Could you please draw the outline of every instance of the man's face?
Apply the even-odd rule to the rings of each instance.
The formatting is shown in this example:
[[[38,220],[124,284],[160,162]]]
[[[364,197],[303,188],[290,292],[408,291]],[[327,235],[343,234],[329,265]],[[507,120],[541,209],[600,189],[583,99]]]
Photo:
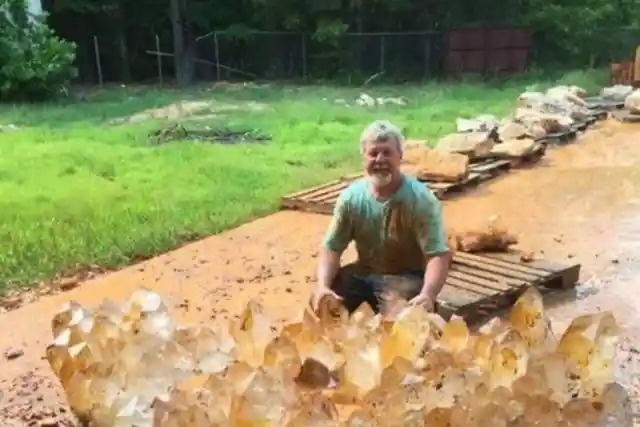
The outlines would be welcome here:
[[[368,142],[364,145],[364,151],[363,156],[365,171],[367,175],[375,186],[384,186],[390,183],[394,176],[399,172],[402,156],[395,141],[391,140],[386,141]]]

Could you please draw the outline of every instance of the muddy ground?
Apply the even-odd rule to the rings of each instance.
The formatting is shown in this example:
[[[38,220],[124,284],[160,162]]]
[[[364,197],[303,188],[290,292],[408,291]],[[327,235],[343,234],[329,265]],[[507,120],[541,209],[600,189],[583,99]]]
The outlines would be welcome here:
[[[574,144],[549,150],[546,158],[534,167],[511,173],[455,200],[444,202],[447,227],[460,228],[484,224],[488,217],[498,213],[506,225],[520,236],[520,247],[552,260],[582,263],[582,283],[576,300],[555,306],[549,310],[559,329],[574,317],[585,312],[612,310],[626,329],[620,352],[620,374],[627,386],[637,394],[640,383],[640,360],[634,341],[640,346],[640,287],[640,141],[640,126],[608,122],[591,129]],[[281,212],[112,274],[89,281],[69,292],[43,298],[14,311],[1,314],[0,351],[11,357],[0,359],[0,426],[45,426],[66,425],[69,414],[59,389],[42,355],[50,337],[50,319],[63,302],[72,299],[90,307],[105,298],[124,299],[138,286],[146,286],[162,294],[175,308],[176,315],[184,322],[211,322],[234,315],[252,298],[258,298],[276,319],[288,319],[299,311],[313,284],[316,247],[329,220],[328,216],[291,212]]]

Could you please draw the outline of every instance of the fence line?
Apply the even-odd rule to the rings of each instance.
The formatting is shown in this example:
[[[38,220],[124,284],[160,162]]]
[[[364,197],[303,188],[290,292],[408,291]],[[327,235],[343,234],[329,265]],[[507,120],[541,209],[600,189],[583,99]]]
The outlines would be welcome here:
[[[194,62],[196,78],[201,81],[256,78],[275,79],[339,78],[347,79],[349,83],[362,83],[372,76],[381,76],[404,80],[429,78],[443,75],[445,50],[443,32],[430,30],[399,32],[349,32],[330,40],[320,41],[309,32],[265,31],[252,31],[241,34],[225,31],[212,31],[196,37]],[[173,57],[173,42],[166,36],[152,34],[148,41],[142,40],[136,49],[132,49],[129,65],[134,72],[134,81],[156,81],[162,85],[175,76],[174,61],[165,59]],[[81,59],[80,78],[102,84],[106,81],[117,81],[119,60],[113,39],[93,36],[91,42],[80,43],[84,46]],[[631,51],[633,41],[640,35],[640,28],[631,27],[605,30],[618,34],[616,46],[618,52]],[[595,54],[600,56],[604,62],[613,60],[613,49],[609,44],[593,47]],[[548,46],[534,41],[534,51],[549,50]]]

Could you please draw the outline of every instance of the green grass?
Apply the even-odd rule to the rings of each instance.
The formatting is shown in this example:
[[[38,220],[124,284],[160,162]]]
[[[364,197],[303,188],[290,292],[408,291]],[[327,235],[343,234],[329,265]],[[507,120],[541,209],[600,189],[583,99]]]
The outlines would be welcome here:
[[[208,86],[187,91],[117,88],[94,92],[82,102],[56,104],[0,106],[0,124],[14,123],[21,131],[0,133],[0,292],[14,285],[26,285],[60,274],[73,267],[92,264],[114,267],[169,250],[187,241],[218,232],[276,210],[281,195],[355,171],[359,167],[358,138],[363,127],[374,119],[386,118],[403,127],[409,137],[436,141],[438,137],[454,130],[455,117],[482,113],[509,114],[520,91],[533,83],[550,84],[550,79],[539,76],[497,84],[462,83],[367,87],[364,91],[374,96],[405,96],[409,101],[408,106],[386,106],[372,109],[340,106],[333,102],[337,97],[352,102],[362,90],[351,88],[273,85],[222,90]],[[161,125],[158,121],[131,125],[109,126],[108,120],[182,100],[203,99],[241,107],[251,101],[265,104],[259,112],[242,109],[221,111],[214,117],[197,122],[212,126],[257,129],[274,137],[267,145],[220,146],[207,143],[179,141],[155,147],[148,142],[147,134]]]

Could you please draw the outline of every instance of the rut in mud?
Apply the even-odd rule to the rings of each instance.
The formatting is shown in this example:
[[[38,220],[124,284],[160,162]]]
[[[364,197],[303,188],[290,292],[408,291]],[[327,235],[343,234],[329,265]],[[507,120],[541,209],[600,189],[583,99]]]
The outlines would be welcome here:
[[[22,355],[2,362],[0,373],[0,422],[3,426],[52,425],[53,419],[67,419],[68,412],[58,387],[43,356],[45,347],[50,339],[50,320],[63,302],[72,299],[91,307],[106,298],[125,300],[137,286],[145,286],[157,292],[172,304],[178,321],[183,323],[208,322],[237,315],[250,298],[257,298],[276,319],[290,318],[307,299],[314,277],[316,248],[329,221],[328,216],[290,212],[281,212],[86,283],[68,292],[46,297],[0,316],[4,328],[0,338],[0,351],[17,350]],[[581,313],[612,309],[623,326],[640,325],[640,317],[635,307],[640,306],[640,297],[635,289],[640,278],[640,255],[638,211],[640,207],[640,128],[610,121],[591,130],[574,144],[549,151],[540,163],[529,169],[516,171],[454,200],[445,202],[444,212],[447,228],[482,227],[489,217],[498,214],[507,228],[518,236],[520,248],[557,261],[569,260],[582,263],[584,285],[580,287],[578,301],[557,306],[549,311],[559,328]],[[640,331],[629,328],[620,356],[626,380],[637,381],[640,371],[638,352],[631,341],[640,339]]]

